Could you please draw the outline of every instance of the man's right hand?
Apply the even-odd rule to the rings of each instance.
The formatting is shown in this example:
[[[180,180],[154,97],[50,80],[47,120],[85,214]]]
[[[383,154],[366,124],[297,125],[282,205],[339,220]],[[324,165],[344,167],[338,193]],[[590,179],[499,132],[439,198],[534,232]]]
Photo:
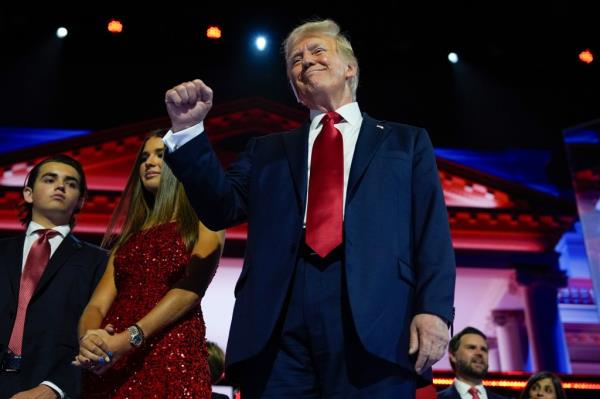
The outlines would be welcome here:
[[[213,94],[212,90],[200,80],[198,79],[189,82],[184,82],[167,91],[165,95],[165,101],[168,113],[171,120],[173,132],[177,132],[195,125],[203,121],[211,108],[213,103]]]

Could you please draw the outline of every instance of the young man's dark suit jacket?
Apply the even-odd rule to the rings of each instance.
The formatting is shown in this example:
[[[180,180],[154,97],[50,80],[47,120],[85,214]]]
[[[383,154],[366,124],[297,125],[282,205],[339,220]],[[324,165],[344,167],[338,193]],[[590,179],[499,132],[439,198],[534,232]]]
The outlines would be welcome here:
[[[460,395],[453,384],[447,388],[437,393],[437,399],[461,399]],[[509,399],[496,393],[495,393],[485,388],[488,399]]]
[[[347,190],[344,223],[344,243],[347,289],[354,323],[360,340],[368,352],[412,370],[414,360],[408,356],[409,324],[416,313],[435,314],[450,322],[453,318],[455,267],[446,209],[432,146],[425,130],[407,125],[378,121],[365,114],[353,157]],[[232,366],[257,354],[264,348],[280,315],[290,284],[302,239],[307,185],[307,157],[309,122],[295,130],[251,139],[246,149],[225,173],[210,145],[205,132],[166,156],[167,162],[184,185],[191,202],[203,223],[213,230],[220,230],[248,220],[247,248],[243,268],[235,289],[236,300],[227,349],[228,377],[234,372]]]
[[[18,377],[20,386],[19,391],[33,388],[43,381],[50,381],[59,387],[68,397],[78,397],[80,389],[80,370],[70,364],[79,350],[77,327],[79,319],[105,269],[107,262],[107,253],[103,249],[79,240],[70,233],[62,242],[51,257],[31,299],[27,311],[23,342],[23,359]],[[2,356],[7,349],[17,309],[25,234],[19,236],[0,240],[0,349]],[[0,387],[0,394],[11,395],[5,391]]]

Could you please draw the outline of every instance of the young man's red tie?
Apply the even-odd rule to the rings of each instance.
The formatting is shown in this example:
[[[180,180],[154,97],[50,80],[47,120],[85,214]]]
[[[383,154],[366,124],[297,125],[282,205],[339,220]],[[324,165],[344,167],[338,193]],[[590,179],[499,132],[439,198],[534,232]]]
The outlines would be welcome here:
[[[29,302],[42,275],[49,260],[51,251],[49,239],[59,234],[57,231],[49,229],[36,230],[39,236],[37,240],[33,243],[30,250],[21,276],[17,312],[8,347],[11,352],[17,355],[22,355],[22,343],[25,323],[25,319]]]

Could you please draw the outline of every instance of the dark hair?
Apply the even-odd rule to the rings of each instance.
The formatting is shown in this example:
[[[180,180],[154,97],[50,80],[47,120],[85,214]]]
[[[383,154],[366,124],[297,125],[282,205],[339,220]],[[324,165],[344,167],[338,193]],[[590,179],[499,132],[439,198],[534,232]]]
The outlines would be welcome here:
[[[41,168],[45,164],[53,162],[65,164],[74,168],[79,175],[79,192],[80,190],[79,198],[85,198],[87,191],[87,185],[85,175],[81,163],[75,159],[65,154],[58,154],[44,159],[35,165],[27,175],[23,188],[29,187],[32,191],[33,189]],[[19,219],[24,226],[30,223],[32,219],[32,212],[33,204],[27,202],[23,200],[18,205],[19,215]],[[74,211],[69,223],[72,228],[75,224],[75,214],[79,213],[80,209],[78,206]]]
[[[451,338],[448,348],[449,353],[454,355],[458,350],[460,346],[460,342],[462,337],[467,334],[475,334],[480,336],[487,341],[487,336],[483,332],[476,328],[468,326],[462,330]],[[454,371],[455,369],[455,365],[451,360],[450,362],[451,366]]]
[[[556,395],[556,399],[567,399],[566,394],[562,386],[561,380],[554,374],[546,371],[542,371],[535,374],[530,377],[526,384],[526,385],[519,398],[522,399],[529,399],[531,390],[534,385],[541,380],[549,378],[552,382]]]
[[[143,187],[139,172],[139,168],[143,161],[143,153],[146,143],[153,138],[162,138],[166,133],[167,129],[160,129],[151,132],[147,135],[138,151],[135,162],[129,176],[127,183],[120,200],[110,219],[107,229],[102,241],[102,246],[106,248],[112,247],[113,253],[121,246],[135,233],[149,227],[169,222],[175,219],[178,224],[180,233],[186,247],[190,252],[198,239],[199,229],[199,220],[188,199],[182,183],[178,181],[165,161],[161,169],[159,188],[155,196]]]
[[[225,358],[224,352],[215,342],[207,341],[208,358],[208,362],[210,370],[211,378],[211,382],[213,385],[220,381],[223,377]]]

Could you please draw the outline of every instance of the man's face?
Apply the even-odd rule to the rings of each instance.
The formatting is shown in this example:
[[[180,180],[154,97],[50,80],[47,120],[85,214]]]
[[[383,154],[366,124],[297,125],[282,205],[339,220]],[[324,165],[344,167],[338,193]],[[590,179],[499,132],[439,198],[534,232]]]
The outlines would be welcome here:
[[[356,67],[347,60],[338,52],[335,38],[316,35],[303,38],[294,44],[287,60],[288,76],[298,98],[306,107],[313,108],[319,104],[319,98],[341,98],[350,93],[347,80],[356,75]]]
[[[470,378],[481,379],[487,373],[488,367],[488,348],[486,340],[478,334],[466,334],[461,337],[459,347],[455,354],[450,353],[450,358],[455,364],[457,376],[462,377],[461,376]]]
[[[23,191],[24,200],[28,203],[32,204],[32,220],[43,223],[48,220],[57,221],[62,224],[68,223],[73,214],[83,203],[83,198],[81,198],[80,177],[78,173],[72,166],[58,162],[49,162],[41,166],[38,176],[33,184],[33,188],[25,187]]]

